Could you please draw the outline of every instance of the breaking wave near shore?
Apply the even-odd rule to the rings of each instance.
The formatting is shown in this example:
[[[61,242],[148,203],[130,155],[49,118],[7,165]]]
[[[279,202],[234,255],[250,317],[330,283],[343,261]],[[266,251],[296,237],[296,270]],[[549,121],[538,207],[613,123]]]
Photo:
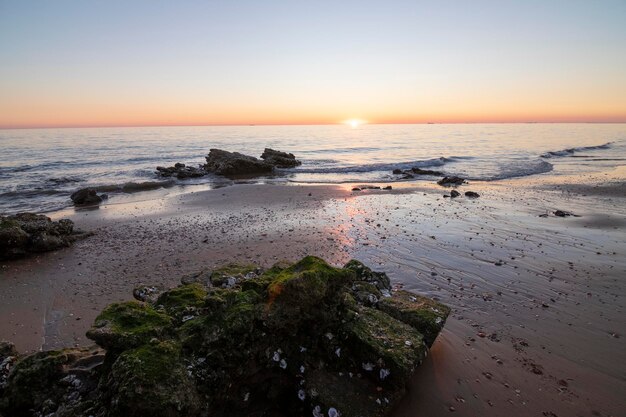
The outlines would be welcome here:
[[[293,153],[303,164],[292,168],[278,168],[273,173],[244,181],[295,183],[343,183],[433,181],[436,176],[422,173],[413,177],[394,174],[394,171],[425,170],[444,175],[456,175],[471,180],[493,181],[547,173],[551,175],[623,165],[626,159],[626,125],[368,125],[353,130],[344,126],[278,126],[70,129],[0,130],[0,213],[9,214],[24,211],[49,212],[71,206],[70,193],[87,186],[110,196],[109,203],[118,202],[120,197],[199,184],[211,187],[228,185],[242,181],[211,174],[197,178],[163,178],[157,174],[156,167],[183,163],[195,169],[203,164],[210,148],[218,148],[259,157],[265,146]]]

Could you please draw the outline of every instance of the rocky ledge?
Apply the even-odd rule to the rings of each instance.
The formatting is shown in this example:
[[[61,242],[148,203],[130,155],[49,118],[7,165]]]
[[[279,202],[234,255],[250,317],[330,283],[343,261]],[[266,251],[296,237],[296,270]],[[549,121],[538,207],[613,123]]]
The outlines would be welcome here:
[[[0,414],[7,416],[178,416],[292,416],[297,415],[338,417],[385,416],[402,396],[409,378],[425,357],[449,315],[449,308],[435,301],[403,291],[392,291],[388,277],[383,273],[374,272],[356,260],[336,269],[316,257],[307,257],[294,264],[278,264],[264,272],[254,266],[231,265],[215,271],[203,271],[184,277],[182,286],[163,292],[153,287],[138,287],[133,293],[140,300],[113,304],[99,314],[87,336],[98,344],[99,348],[49,351],[18,358],[9,345],[1,348]]]
[[[278,168],[292,168],[301,165],[301,161],[297,160],[293,154],[285,152],[274,150],[269,148],[265,148],[261,156],[261,160],[262,159]]]
[[[13,216],[0,216],[0,260],[6,260],[18,258],[31,253],[46,252],[69,246],[77,239],[89,235],[83,232],[74,230],[74,223],[68,219],[53,221],[46,216],[29,213],[21,213]]]
[[[167,167],[157,166],[156,169],[158,174],[164,177],[175,177],[179,179],[194,178],[201,177],[206,175],[209,173],[202,167],[195,167],[187,166],[182,163],[177,163],[172,167]]]
[[[211,149],[210,152],[206,157],[206,164],[196,167],[191,167],[181,163],[177,163],[171,167],[164,167],[160,166],[156,167],[157,172],[160,176],[169,177],[176,177],[179,179],[201,177],[210,173],[231,177],[250,177],[274,173],[275,168],[292,168],[301,165],[301,161],[297,160],[293,154],[276,150],[266,148],[260,158],[262,159],[236,152],[231,152],[219,149]]]

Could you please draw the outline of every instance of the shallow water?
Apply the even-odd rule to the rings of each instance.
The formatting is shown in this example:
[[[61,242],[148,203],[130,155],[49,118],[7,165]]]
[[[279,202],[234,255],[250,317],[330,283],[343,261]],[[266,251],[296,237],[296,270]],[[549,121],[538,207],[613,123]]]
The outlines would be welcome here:
[[[395,168],[405,169],[416,166],[481,180],[494,180],[545,173],[564,174],[601,170],[626,164],[626,124],[494,124],[450,125],[430,124],[426,125],[364,125],[354,128],[342,125],[312,126],[236,126],[200,127],[98,128],[10,130],[0,130],[0,213],[12,213],[22,211],[54,211],[70,205],[69,194],[76,189],[87,186],[99,187],[114,199],[120,194],[176,185],[178,181],[165,181],[156,175],[154,167],[181,162],[193,165],[201,164],[210,148],[220,148],[258,156],[267,147],[293,152],[304,163],[296,169],[279,171],[275,176],[260,181],[329,183],[352,182],[392,182],[400,180],[390,172]],[[212,176],[184,182],[223,185],[231,181]]]

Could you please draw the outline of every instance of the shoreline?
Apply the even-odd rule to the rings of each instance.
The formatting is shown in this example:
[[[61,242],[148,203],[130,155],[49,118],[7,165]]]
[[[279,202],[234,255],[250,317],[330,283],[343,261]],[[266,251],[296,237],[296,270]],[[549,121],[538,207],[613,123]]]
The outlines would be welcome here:
[[[623,242],[626,219],[623,190],[623,170],[617,170],[607,177],[603,174],[568,177],[549,176],[492,182],[473,182],[458,189],[478,191],[480,199],[441,197],[451,190],[429,183],[411,187],[395,186],[392,191],[372,190],[351,193],[352,185],[305,185],[243,184],[209,190],[174,193],[152,199],[102,205],[99,209],[55,212],[51,218],[70,217],[78,228],[96,231],[96,235],[63,250],[0,264],[0,314],[7,318],[0,327],[0,339],[12,340],[21,351],[87,344],[84,333],[105,304],[132,298],[132,287],[141,283],[173,287],[183,274],[233,261],[256,262],[266,267],[281,259],[294,260],[307,254],[318,255],[339,266],[353,257],[389,275],[394,285],[439,299],[454,310],[424,365],[417,372],[411,389],[394,416],[444,416],[454,408],[455,415],[490,415],[575,415],[582,409],[602,415],[617,415],[625,406],[625,369],[614,364],[626,362],[623,319],[625,286],[619,279],[626,269]],[[557,209],[571,211],[582,217],[538,217]]]

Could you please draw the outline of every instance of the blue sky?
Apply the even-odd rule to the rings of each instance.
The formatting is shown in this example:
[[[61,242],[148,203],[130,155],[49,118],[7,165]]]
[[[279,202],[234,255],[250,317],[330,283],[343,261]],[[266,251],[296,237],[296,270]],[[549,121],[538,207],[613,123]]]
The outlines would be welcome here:
[[[626,121],[626,1],[345,1],[341,2],[213,1],[0,1],[0,126],[267,123],[330,123],[356,117],[376,122],[569,120]]]

